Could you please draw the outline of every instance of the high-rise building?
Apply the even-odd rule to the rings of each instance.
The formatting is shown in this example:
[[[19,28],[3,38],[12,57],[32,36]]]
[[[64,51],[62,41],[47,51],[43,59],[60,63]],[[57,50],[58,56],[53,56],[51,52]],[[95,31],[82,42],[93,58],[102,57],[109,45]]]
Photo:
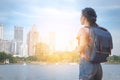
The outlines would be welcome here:
[[[4,25],[0,24],[0,51],[3,51],[7,53],[11,53],[11,41],[9,40],[5,40],[3,37],[3,26]]]
[[[21,51],[20,50],[21,46],[23,43],[23,27],[15,26],[14,29],[14,39],[12,43],[13,43],[12,46],[12,51],[14,54],[15,55],[21,55]]]
[[[27,40],[28,50],[28,56],[32,56],[35,55],[35,51],[36,45],[39,41],[39,32],[37,31],[37,27],[34,25],[33,25],[27,36]]]
[[[0,39],[3,39],[3,25],[0,24]]]
[[[17,43],[17,41],[16,43],[13,39],[11,42],[11,51],[15,56],[16,54],[16,52],[17,48],[16,50]]]
[[[23,42],[23,27],[15,26],[14,29],[14,39],[15,41],[19,41]]]
[[[11,53],[11,41],[7,40],[0,40],[0,51],[3,51],[7,53]]]
[[[22,44],[20,49],[21,53],[21,55],[19,56],[24,57],[28,57],[28,51],[27,53],[28,48],[27,50],[27,45],[26,44]]]

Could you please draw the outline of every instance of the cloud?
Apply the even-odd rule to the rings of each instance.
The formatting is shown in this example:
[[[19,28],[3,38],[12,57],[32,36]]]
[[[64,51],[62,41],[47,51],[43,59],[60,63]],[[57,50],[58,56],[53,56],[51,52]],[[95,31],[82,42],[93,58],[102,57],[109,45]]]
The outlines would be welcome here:
[[[120,5],[111,5],[107,6],[100,6],[98,7],[97,5],[96,9],[100,10],[99,9],[106,11],[104,10],[120,10]]]
[[[111,1],[105,0],[107,1],[103,0],[77,0],[78,5],[77,5],[79,8],[80,9],[87,7],[94,7],[92,8],[97,9],[101,11],[104,10],[110,10],[113,9],[111,10],[116,9],[120,9],[120,0],[109,0]]]
[[[0,16],[0,21],[1,23],[7,20],[7,18],[3,16]]]
[[[120,1],[118,0],[112,0],[108,1],[102,0],[30,0],[32,1],[26,0],[1,0],[0,3],[0,23],[4,25],[4,23],[6,28],[7,28],[11,26],[14,27],[14,25],[22,26],[25,27],[25,36],[29,29],[33,24],[35,24],[39,27],[39,31],[43,34],[49,33],[51,31],[58,31],[65,32],[65,34],[61,34],[67,36],[68,38],[72,37],[71,38],[75,37],[76,34],[81,25],[79,23],[80,12],[82,8],[89,7],[89,6],[94,8],[98,14],[98,23],[103,26],[108,26],[108,28],[112,31],[114,40],[115,48],[114,53],[117,53],[119,49],[118,41],[119,41],[118,37],[116,35],[120,31],[113,28],[120,29],[119,28],[119,19],[120,5]],[[56,33],[59,35],[62,35],[58,33]],[[12,33],[14,32],[9,32]],[[112,27],[114,26],[114,28]],[[11,33],[10,35],[12,35]],[[113,15],[114,14],[116,15]],[[114,33],[115,32],[117,33]]]
[[[69,11],[64,10],[60,10],[55,8],[47,8],[43,9],[36,10],[37,12],[37,14],[35,14],[34,19],[35,17],[34,22],[36,22],[36,24],[38,24],[40,28],[40,30],[44,33],[48,32],[49,33],[51,31],[59,31],[57,30],[62,31],[71,32],[71,31],[76,29],[75,27],[77,22],[79,23],[79,12],[75,11],[71,11],[67,10]],[[34,15],[34,13],[31,14]],[[74,29],[73,28],[74,25]],[[76,19],[77,17],[77,20]]]
[[[41,35],[47,34],[52,31],[53,31],[57,32],[58,30],[62,32],[62,31],[66,33],[67,34],[62,34],[69,37],[67,38],[69,38],[75,34],[68,35],[75,30],[76,30],[76,29],[78,25],[75,24],[78,23],[79,23],[79,17],[80,13],[77,11],[73,9],[69,8],[68,9],[66,5],[66,8],[52,7],[53,6],[49,7],[43,7],[36,5],[27,6],[23,5],[25,8],[26,9],[21,8],[21,7],[17,9],[11,9],[9,13],[6,13],[6,11],[3,12],[4,16],[4,18],[5,18],[9,19],[5,22],[8,24],[12,24],[13,26],[16,25],[25,27],[25,29],[29,29],[27,28],[26,27],[27,24],[27,27],[31,27],[33,23],[34,24],[38,25],[40,33],[41,33]],[[27,32],[28,31],[30,30],[26,30],[25,32],[25,36]],[[57,33],[58,35],[60,34],[58,33]],[[74,25],[74,29],[73,27]]]

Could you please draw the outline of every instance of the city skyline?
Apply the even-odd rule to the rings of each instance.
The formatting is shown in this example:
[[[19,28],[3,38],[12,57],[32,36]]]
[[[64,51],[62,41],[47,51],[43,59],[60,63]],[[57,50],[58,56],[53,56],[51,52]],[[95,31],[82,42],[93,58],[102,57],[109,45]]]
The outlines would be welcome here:
[[[27,36],[29,33],[29,32],[33,31],[37,31],[38,33],[39,35],[40,33],[38,42],[42,42],[48,45],[50,46],[48,47],[50,47],[52,51],[65,51],[69,50],[70,51],[74,50],[77,45],[76,46],[77,42],[74,41],[77,39],[69,39],[66,43],[65,41],[64,45],[61,43],[63,35],[62,37],[60,33],[58,37],[58,34],[57,36],[55,32],[49,32],[48,34],[44,35],[41,34],[41,32],[39,32],[38,28],[40,27],[37,27],[34,23],[31,27],[31,28],[28,33],[24,35],[24,27],[16,26],[15,25],[13,30],[10,31],[15,31],[13,33],[13,35],[14,33],[13,38],[9,39],[5,39],[3,35],[3,40],[7,40],[11,41],[22,42],[23,44],[27,44],[28,39],[26,37],[25,40],[23,36]],[[70,49],[72,50],[68,49],[71,48],[67,46],[71,44],[71,41],[72,41],[72,43],[75,43],[70,46],[74,46]],[[3,30],[4,28],[6,26],[3,26]],[[15,42],[14,44],[16,44]],[[33,28],[34,27],[36,28]],[[4,31],[3,32],[4,34]]]
[[[15,26],[14,27],[14,38],[10,40],[7,40],[3,38],[4,39],[0,39],[0,51],[3,51],[7,53],[7,54],[11,54],[15,56],[24,57],[38,55],[40,54],[38,52],[42,50],[43,51],[47,52],[47,54],[55,53],[57,51],[71,51],[75,50],[76,46],[74,43],[74,41],[70,40],[72,41],[68,42],[68,44],[63,46],[61,49],[59,49],[60,45],[60,43],[57,47],[56,42],[56,33],[54,32],[49,32],[48,36],[46,38],[42,38],[42,36],[39,36],[39,33],[36,25],[35,24],[31,26],[31,28],[26,36],[27,36],[27,43],[23,43],[23,38],[24,32],[23,34],[24,28],[25,27]],[[43,49],[43,48],[39,46],[42,45],[45,47],[45,45],[47,49]],[[3,25],[1,29],[3,30],[4,28],[4,27]],[[1,31],[3,32],[5,31]]]
[[[0,40],[0,51],[3,51],[7,53],[8,54],[17,55],[19,55],[22,56],[20,55],[25,53],[21,53],[24,51],[21,49],[21,47],[23,44],[23,27],[15,26],[13,32],[14,30],[14,35],[13,33],[14,37],[14,38],[10,40],[4,39],[4,34],[3,36],[4,30],[4,25],[0,26],[1,31],[0,29],[1,32],[0,35],[2,35],[1,39]],[[0,23],[0,25],[1,25],[1,24]]]
[[[82,9],[86,7],[90,7],[94,8],[97,13],[97,22],[99,25],[104,27],[108,29],[111,33],[113,37],[113,42],[114,46],[112,55],[120,55],[119,50],[120,49],[119,46],[120,37],[119,33],[120,27],[119,29],[120,21],[119,17],[120,9],[120,1],[118,0],[115,1],[113,0],[108,1],[100,0],[95,1],[91,0],[87,1],[89,0],[56,0],[58,1],[50,0],[51,1],[47,0],[42,1],[38,0],[31,0],[30,2],[27,0],[4,0],[5,1],[0,1],[0,12],[1,10],[0,19],[0,24],[2,24],[5,26],[5,30],[4,31],[6,32],[4,36],[9,39],[9,38],[13,37],[13,27],[16,25],[23,26],[25,31],[24,30],[25,36],[24,34],[24,39],[26,39],[25,35],[27,34],[31,27],[31,25],[35,24],[38,26],[38,30],[40,33],[40,35],[45,36],[49,34],[49,32],[55,32],[56,34],[56,41],[57,45],[61,44],[59,48],[64,47],[64,44],[68,45],[67,44],[70,40],[75,39],[77,33],[82,26],[81,24],[80,26],[80,14]],[[22,7],[21,5],[22,3]],[[9,10],[9,14],[8,12]]]

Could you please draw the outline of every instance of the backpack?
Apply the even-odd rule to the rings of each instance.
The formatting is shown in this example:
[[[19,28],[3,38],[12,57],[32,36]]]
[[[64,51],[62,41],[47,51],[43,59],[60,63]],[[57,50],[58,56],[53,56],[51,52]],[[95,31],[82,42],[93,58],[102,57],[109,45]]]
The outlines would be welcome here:
[[[90,55],[90,62],[96,63],[100,63],[108,61],[107,60],[107,59],[111,53],[111,49],[113,48],[112,37],[110,33],[111,32],[107,32],[109,31],[104,28],[100,27],[88,27],[89,29],[89,35],[92,39],[93,40],[92,43],[92,51]]]

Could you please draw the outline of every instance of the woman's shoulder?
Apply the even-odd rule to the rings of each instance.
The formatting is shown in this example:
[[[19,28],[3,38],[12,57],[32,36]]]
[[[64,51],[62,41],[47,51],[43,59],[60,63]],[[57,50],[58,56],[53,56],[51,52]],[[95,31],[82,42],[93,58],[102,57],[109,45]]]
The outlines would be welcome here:
[[[77,40],[80,36],[84,36],[89,34],[89,29],[84,27],[81,27],[79,30],[79,31],[77,35]]]
[[[81,27],[83,28],[80,28],[79,32],[83,34],[87,34],[86,33],[88,34],[89,33],[89,29],[85,27]]]

